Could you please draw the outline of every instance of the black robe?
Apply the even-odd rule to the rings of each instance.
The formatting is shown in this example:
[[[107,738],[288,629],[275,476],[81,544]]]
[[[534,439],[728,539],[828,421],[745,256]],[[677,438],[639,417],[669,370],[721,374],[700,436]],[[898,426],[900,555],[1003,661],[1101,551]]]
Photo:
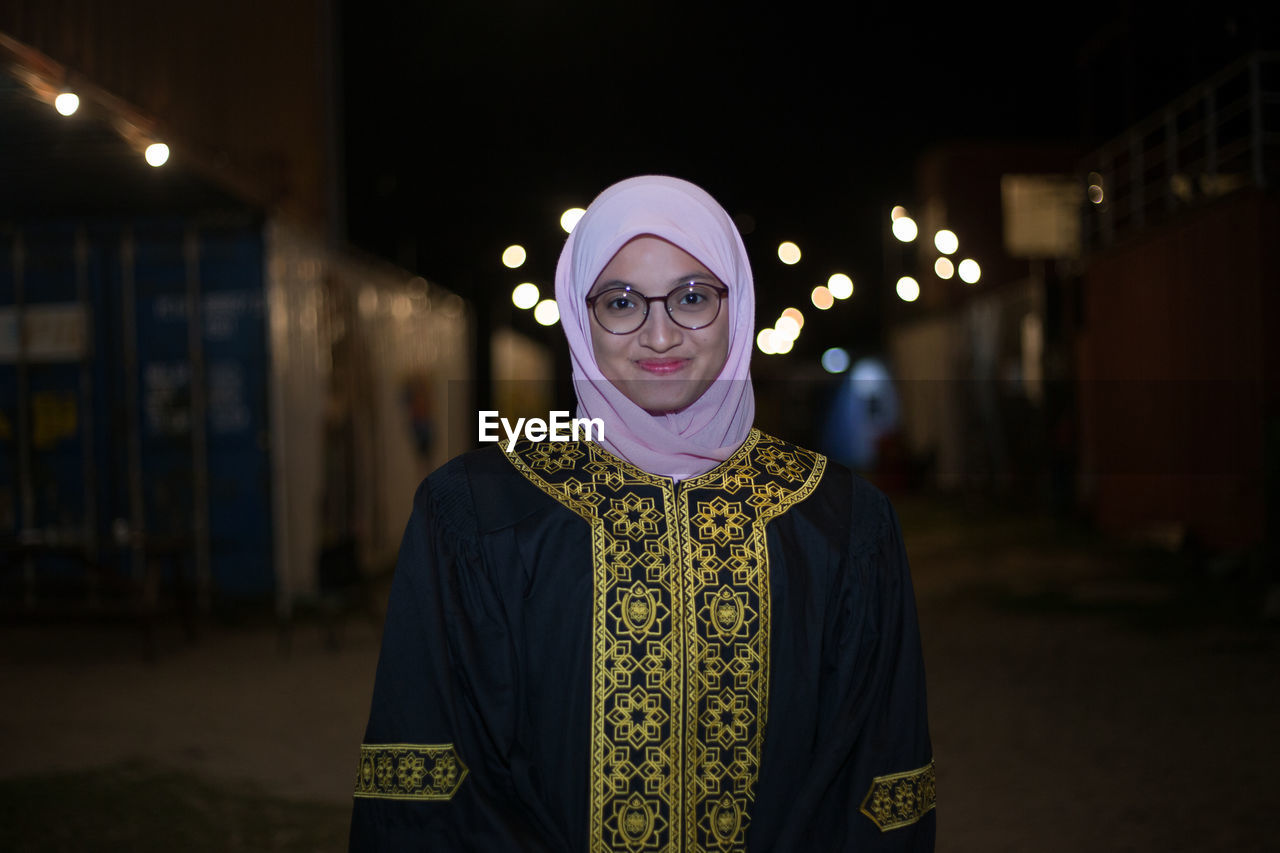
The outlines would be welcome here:
[[[707,474],[680,483],[646,473],[585,442],[528,442],[505,454],[496,446],[459,456],[425,480],[417,494],[393,582],[371,712],[357,776],[350,844],[353,851],[469,850],[482,851],[827,851],[932,850],[935,831],[934,780],[916,610],[899,525],[887,498],[843,466],[754,430],[735,455]]]

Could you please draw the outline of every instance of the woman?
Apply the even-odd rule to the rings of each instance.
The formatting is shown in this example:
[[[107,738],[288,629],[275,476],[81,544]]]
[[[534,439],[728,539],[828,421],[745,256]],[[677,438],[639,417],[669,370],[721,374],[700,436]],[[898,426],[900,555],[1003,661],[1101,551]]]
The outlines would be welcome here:
[[[605,429],[598,441],[526,443],[465,453],[436,472],[420,487],[397,566],[357,785],[351,840],[352,850],[602,851],[627,850],[932,850],[934,831],[933,774],[914,601],[896,517],[883,495],[838,464],[752,429],[754,398],[748,370],[755,302],[745,246],[725,211],[701,189],[674,178],[649,176],[616,183],[596,198],[567,241],[557,268],[556,292],[571,353],[580,417],[599,419]]]

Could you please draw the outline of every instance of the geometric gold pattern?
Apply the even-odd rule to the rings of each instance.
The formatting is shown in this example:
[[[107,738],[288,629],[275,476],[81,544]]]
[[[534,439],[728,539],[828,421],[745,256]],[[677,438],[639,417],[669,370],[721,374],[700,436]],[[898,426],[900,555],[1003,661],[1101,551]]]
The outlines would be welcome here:
[[[447,800],[452,799],[469,770],[457,755],[452,744],[428,745],[396,744],[362,745],[354,796],[359,797],[409,800]]]
[[[919,769],[874,778],[861,806],[860,811],[872,820],[882,832],[915,823],[936,805],[934,761]]]
[[[590,849],[594,851],[726,851],[744,848],[761,755],[768,703],[770,600],[766,524],[808,496],[822,479],[826,458],[752,430],[739,451],[709,473],[681,482],[647,473],[588,442],[522,443],[506,453],[511,462],[530,482],[586,520],[591,526],[593,577]]]

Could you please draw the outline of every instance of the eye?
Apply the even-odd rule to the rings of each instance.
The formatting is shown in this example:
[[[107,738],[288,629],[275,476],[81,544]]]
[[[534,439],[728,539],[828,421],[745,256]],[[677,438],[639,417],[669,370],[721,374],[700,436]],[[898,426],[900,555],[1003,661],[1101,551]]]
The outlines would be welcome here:
[[[715,298],[715,291],[708,285],[700,283],[690,283],[682,290],[678,292],[677,307],[685,309],[696,309],[708,306]]]
[[[637,303],[628,292],[619,290],[620,291],[611,291],[601,295],[600,302],[604,309],[611,312],[626,312],[636,309]]]

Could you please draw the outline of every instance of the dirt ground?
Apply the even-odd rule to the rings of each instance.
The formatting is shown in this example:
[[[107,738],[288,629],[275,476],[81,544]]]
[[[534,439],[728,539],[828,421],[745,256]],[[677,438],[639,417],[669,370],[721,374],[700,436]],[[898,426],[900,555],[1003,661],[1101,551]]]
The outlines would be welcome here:
[[[947,510],[908,503],[900,506],[921,612],[938,783],[939,851],[1274,851],[1275,768],[1280,761],[1280,631],[1222,605],[1224,581],[1199,577],[1055,523]],[[350,619],[333,651],[317,624],[296,624],[286,654],[275,629],[207,627],[198,643],[188,646],[175,625],[161,632],[158,659],[145,661],[137,632],[120,626],[0,625],[0,780],[90,769],[138,760],[216,781],[345,809],[348,804],[376,660],[379,628],[368,620]]]

